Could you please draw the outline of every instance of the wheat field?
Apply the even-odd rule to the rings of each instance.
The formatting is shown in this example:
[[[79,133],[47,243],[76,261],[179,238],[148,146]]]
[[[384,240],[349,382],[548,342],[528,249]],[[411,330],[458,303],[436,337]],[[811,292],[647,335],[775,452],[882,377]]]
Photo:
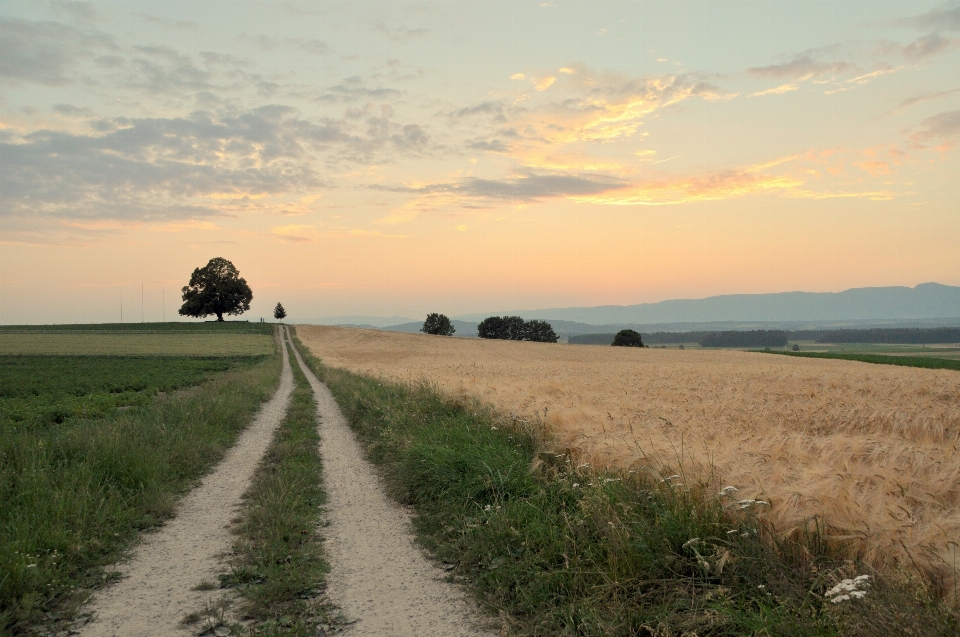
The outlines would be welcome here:
[[[638,349],[466,339],[325,326],[298,326],[298,337],[327,365],[403,382],[429,381],[448,395],[475,397],[505,413],[544,421],[558,449],[574,449],[596,466],[630,467],[653,462],[681,468],[690,477],[712,469],[715,485],[739,487],[738,498],[769,501],[765,517],[785,535],[800,529],[811,516],[821,516],[833,538],[875,565],[892,558],[902,565],[915,564],[932,580],[953,587],[960,555],[960,373],[833,360],[811,359],[732,351]]]

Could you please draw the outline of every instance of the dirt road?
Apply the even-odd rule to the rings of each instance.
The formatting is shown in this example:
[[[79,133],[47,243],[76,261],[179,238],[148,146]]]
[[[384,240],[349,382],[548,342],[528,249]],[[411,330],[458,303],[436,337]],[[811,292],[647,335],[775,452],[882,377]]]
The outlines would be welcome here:
[[[428,561],[414,542],[410,521],[404,510],[387,499],[371,465],[366,460],[328,389],[295,354],[313,389],[317,401],[329,525],[323,529],[332,570],[327,587],[331,598],[352,622],[343,633],[352,637],[479,637],[492,634],[477,628],[476,618],[457,587],[443,580],[443,571]],[[286,346],[279,388],[217,468],[181,502],[175,518],[155,533],[146,535],[130,561],[119,568],[125,578],[96,594],[88,609],[93,619],[80,630],[83,637],[184,637],[197,631],[180,623],[188,613],[202,611],[219,594],[192,590],[203,582],[217,583],[218,575],[227,570],[223,556],[231,550],[232,538],[228,528],[255,471],[289,405],[294,384]],[[281,327],[282,338],[287,341],[286,327]]]
[[[476,616],[457,587],[443,580],[444,571],[426,559],[414,542],[410,519],[401,507],[388,499],[372,466],[363,456],[362,451],[328,388],[317,379],[295,350],[296,357],[311,385],[318,405],[328,525],[324,530],[331,571],[328,580],[328,591],[332,600],[339,605],[348,619],[357,620],[344,634],[350,637],[477,637],[496,634],[478,627]]]
[[[200,485],[181,501],[175,518],[155,533],[146,535],[130,561],[118,568],[124,577],[120,582],[97,593],[91,603],[92,620],[81,630],[82,637],[161,637],[193,634],[179,623],[188,613],[203,610],[211,597],[211,593],[191,590],[202,582],[217,583],[219,574],[227,571],[221,557],[231,549],[232,539],[228,526],[274,433],[287,411],[294,385],[287,350],[283,347],[283,363],[279,387],[214,471],[203,479]]]

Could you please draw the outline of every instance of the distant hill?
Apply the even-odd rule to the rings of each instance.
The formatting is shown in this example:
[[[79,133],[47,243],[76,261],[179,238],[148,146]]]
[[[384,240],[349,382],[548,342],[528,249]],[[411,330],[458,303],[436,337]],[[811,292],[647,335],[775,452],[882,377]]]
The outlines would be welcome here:
[[[478,337],[477,329],[478,323],[476,322],[463,321],[455,319],[451,321],[455,329],[454,336],[463,337]],[[424,321],[415,321],[394,325],[384,326],[378,329],[389,331],[411,333],[419,333]]]
[[[490,315],[516,315],[528,319],[542,319],[550,321],[567,321],[595,326],[628,325],[659,325],[674,323],[717,323],[728,322],[762,324],[785,322],[875,322],[921,320],[960,317],[960,287],[925,282],[915,287],[890,287],[856,288],[836,293],[791,292],[765,294],[742,294],[715,296],[702,299],[673,300],[625,306],[571,307],[459,315],[457,319],[465,321],[478,321]]]
[[[415,321],[412,318],[400,316],[393,316],[389,317],[362,315],[343,315],[318,318],[314,318],[296,319],[295,323],[308,324],[374,328],[382,328],[388,326]]]

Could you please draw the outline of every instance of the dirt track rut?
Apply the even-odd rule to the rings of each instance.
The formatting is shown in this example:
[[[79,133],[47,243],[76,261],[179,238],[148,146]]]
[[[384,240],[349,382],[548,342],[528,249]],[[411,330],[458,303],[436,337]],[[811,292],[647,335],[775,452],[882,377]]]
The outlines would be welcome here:
[[[327,588],[331,599],[340,606],[348,619],[357,620],[344,634],[350,637],[477,637],[495,635],[478,626],[478,618],[456,586],[443,580],[444,572],[426,559],[414,542],[409,516],[400,506],[388,499],[373,468],[367,460],[328,388],[318,380],[294,349],[296,358],[312,386],[318,409],[325,488],[327,495],[326,515],[329,525],[324,528],[327,556],[332,566]]]
[[[221,557],[230,550],[232,542],[228,527],[243,494],[249,487],[254,472],[288,408],[294,385],[287,349],[283,347],[283,363],[279,387],[270,401],[264,404],[252,422],[214,471],[180,502],[176,517],[155,533],[145,535],[131,560],[118,568],[124,577],[121,581],[98,592],[91,603],[92,620],[81,629],[81,637],[160,637],[188,635],[192,632],[178,625],[188,613],[203,610],[211,597],[211,593],[191,590],[202,582],[217,582],[217,576],[227,570]]]

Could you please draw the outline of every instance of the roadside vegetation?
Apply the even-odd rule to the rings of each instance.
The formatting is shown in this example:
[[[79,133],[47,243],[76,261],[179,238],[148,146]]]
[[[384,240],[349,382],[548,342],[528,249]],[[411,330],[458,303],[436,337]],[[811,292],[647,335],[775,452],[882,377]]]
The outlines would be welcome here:
[[[815,521],[786,539],[770,530],[758,515],[765,503],[738,498],[734,489],[715,490],[708,478],[676,474],[669,467],[646,464],[639,469],[599,471],[585,464],[574,452],[548,451],[538,423],[507,417],[467,398],[450,399],[425,384],[400,385],[327,367],[304,351],[307,361],[332,392],[398,501],[416,508],[415,527],[423,544],[452,569],[452,578],[466,582],[484,605],[503,616],[513,635],[873,635],[886,634],[955,635],[960,625],[945,603],[916,578],[874,570],[835,550]]]
[[[810,358],[849,360],[877,364],[933,369],[948,369],[960,371],[960,360],[943,358],[938,358],[934,355],[922,356],[866,354],[830,352],[776,351],[771,350],[762,352],[792,356]]]
[[[192,358],[17,356],[0,356],[0,512],[0,634],[25,634],[33,625],[61,626],[73,616],[92,589],[113,577],[105,568],[121,559],[142,531],[158,526],[173,513],[175,499],[196,484],[201,475],[218,462],[275,387],[279,373],[278,355],[254,357]]]
[[[324,557],[318,528],[325,500],[314,397],[308,381],[291,355],[296,386],[287,416],[279,428],[254,477],[252,487],[245,497],[241,515],[234,528],[238,536],[231,561],[231,573],[222,577],[221,586],[236,589],[244,600],[235,614],[248,624],[254,634],[316,637],[319,628],[327,632],[341,621],[336,609],[326,599],[324,578],[329,569]],[[208,621],[210,629],[216,630],[216,621]]]

